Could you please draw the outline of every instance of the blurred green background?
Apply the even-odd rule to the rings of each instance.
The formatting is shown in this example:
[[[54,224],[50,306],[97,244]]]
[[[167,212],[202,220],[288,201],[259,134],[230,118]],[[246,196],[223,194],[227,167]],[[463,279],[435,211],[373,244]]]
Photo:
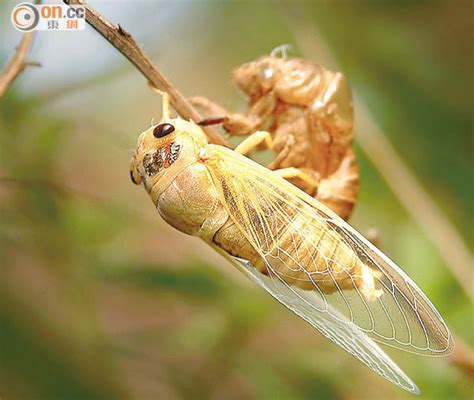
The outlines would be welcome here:
[[[415,397],[388,383],[331,343],[231,269],[230,265],[196,239],[181,234],[161,221],[145,192],[129,183],[128,164],[138,134],[159,116],[160,98],[148,89],[142,76],[99,35],[89,27],[83,32],[38,32],[29,59],[43,63],[41,68],[27,68],[0,101],[0,399],[406,399]],[[237,111],[246,103],[231,81],[230,70],[285,43],[292,44],[292,55],[304,55],[303,42],[313,46],[311,60],[344,71],[384,134],[472,250],[472,169],[474,3],[470,1],[303,1],[88,2],[131,33],[184,95],[206,95]],[[474,345],[472,304],[436,248],[388,188],[378,168],[370,163],[358,143],[362,187],[352,224],[364,233],[372,226],[379,230],[384,251],[408,272],[433,301],[457,336]],[[450,359],[431,359],[387,350],[421,389],[421,399],[473,399],[473,377]],[[0,8],[0,65],[4,65],[21,36],[10,24],[10,11],[16,2],[2,1]],[[472,269],[463,278],[472,283]],[[356,127],[359,107],[356,101]]]

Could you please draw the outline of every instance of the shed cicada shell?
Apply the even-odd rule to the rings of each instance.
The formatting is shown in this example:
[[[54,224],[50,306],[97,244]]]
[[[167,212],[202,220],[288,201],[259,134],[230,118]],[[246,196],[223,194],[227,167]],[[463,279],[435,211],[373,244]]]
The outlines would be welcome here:
[[[293,168],[287,179],[333,210],[345,220],[349,218],[357,197],[359,185],[359,175],[357,161],[352,147],[354,136],[354,124],[352,94],[348,81],[343,74],[329,70],[315,63],[301,58],[278,56],[273,53],[246,63],[234,70],[233,77],[237,85],[249,99],[247,109],[241,113],[232,113],[216,103],[204,97],[194,97],[190,99],[193,104],[203,109],[208,117],[202,124],[218,123],[222,122],[223,127],[230,135],[245,136],[263,128],[272,134],[273,148],[277,156],[267,167],[271,169]]]
[[[272,138],[267,132],[259,131],[247,138],[234,150],[208,143],[202,129],[195,123],[178,118],[170,118],[168,110],[168,96],[163,94],[163,119],[142,133],[131,161],[131,176],[134,183],[143,185],[163,219],[181,232],[199,237],[228,259],[235,266],[287,307],[314,327],[321,333],[389,381],[413,393],[418,393],[418,388],[410,379],[379,347],[380,343],[422,355],[439,356],[449,354],[453,348],[452,337],[443,319],[427,297],[405,273],[346,222],[327,207],[286,180],[287,169],[271,171],[244,156],[251,148]]]

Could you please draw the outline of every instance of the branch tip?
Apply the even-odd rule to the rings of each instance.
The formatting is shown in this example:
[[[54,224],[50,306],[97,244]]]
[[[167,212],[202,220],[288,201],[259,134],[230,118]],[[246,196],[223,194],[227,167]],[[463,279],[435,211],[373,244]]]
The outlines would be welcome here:
[[[63,0],[67,5],[83,4],[86,10],[86,21],[90,25],[136,67],[152,86],[161,89],[169,94],[171,104],[176,111],[182,118],[192,120],[196,122],[201,121],[202,117],[183,95],[174,87],[146,54],[133,38],[131,34],[125,31],[120,24],[114,25],[91,7],[79,0]],[[227,143],[217,131],[208,126],[204,130],[210,142],[230,147]]]

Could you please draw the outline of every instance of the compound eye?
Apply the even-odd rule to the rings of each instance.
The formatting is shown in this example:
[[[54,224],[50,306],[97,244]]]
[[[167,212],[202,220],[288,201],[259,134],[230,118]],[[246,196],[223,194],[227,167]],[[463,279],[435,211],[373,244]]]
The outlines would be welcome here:
[[[274,72],[272,68],[267,66],[264,66],[260,71],[260,76],[262,79],[263,80],[268,81],[272,80],[274,76]]]
[[[175,128],[172,124],[167,123],[163,123],[156,126],[153,131],[153,135],[157,138],[161,138],[166,136],[174,132]]]

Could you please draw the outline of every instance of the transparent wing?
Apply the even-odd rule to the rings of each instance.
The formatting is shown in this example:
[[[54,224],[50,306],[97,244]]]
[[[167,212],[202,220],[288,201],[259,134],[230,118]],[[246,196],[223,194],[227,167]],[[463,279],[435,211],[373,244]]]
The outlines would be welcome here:
[[[380,357],[380,362],[396,367],[371,340],[418,354],[435,356],[449,354],[453,347],[452,337],[441,316],[428,299],[410,278],[379,250],[330,210],[317,201],[267,169],[236,153],[222,147],[210,145],[206,149],[205,162],[223,202],[233,221],[264,261],[265,270],[258,273],[267,290],[333,341],[350,352],[377,372],[382,373],[364,352],[369,346],[372,350],[371,357]],[[370,299],[363,291],[360,284],[361,276],[351,273],[349,268],[345,271],[344,261],[350,259],[349,253],[354,253],[373,278],[373,295]],[[335,255],[323,247],[328,237],[343,244],[344,251],[338,250]],[[332,279],[335,290],[321,290],[326,279]],[[277,282],[270,291],[264,275]],[[311,288],[297,283],[298,279],[312,283]],[[327,264],[326,270],[321,272],[321,256]],[[339,275],[332,274],[333,269],[339,269]],[[277,289],[282,291],[279,299]],[[404,374],[402,380],[407,381]]]
[[[235,265],[254,281],[287,307],[314,327],[326,337],[338,345],[386,379],[398,386],[415,394],[419,394],[419,390],[413,382],[380,348],[377,344],[368,337],[350,321],[334,309],[326,313],[314,312],[314,305],[320,308],[327,307],[322,302],[321,298],[312,292],[293,287],[287,284],[278,274],[272,273],[266,276],[258,272],[252,264],[246,260],[232,257]]]

